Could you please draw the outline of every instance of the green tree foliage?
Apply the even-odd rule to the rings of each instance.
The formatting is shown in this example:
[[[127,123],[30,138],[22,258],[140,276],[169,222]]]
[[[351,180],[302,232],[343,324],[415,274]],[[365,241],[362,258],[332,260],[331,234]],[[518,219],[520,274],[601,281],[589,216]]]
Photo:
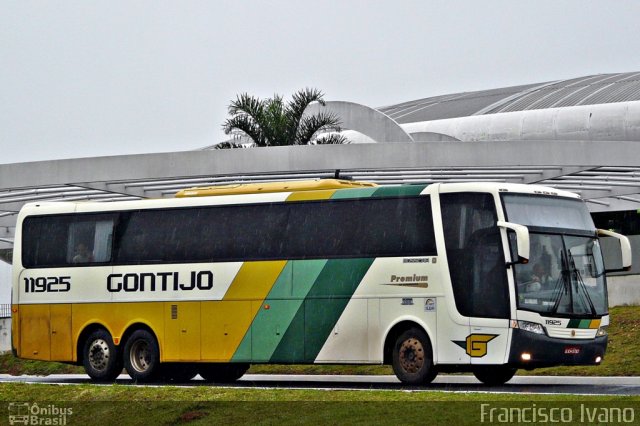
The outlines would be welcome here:
[[[241,134],[252,140],[252,146],[268,146],[349,143],[346,138],[336,133],[318,136],[325,132],[340,132],[340,120],[335,114],[328,112],[323,112],[313,115],[305,115],[304,111],[311,102],[318,102],[324,106],[323,93],[316,89],[307,88],[294,93],[290,102],[285,103],[283,97],[277,94],[270,98],[262,100],[244,93],[237,96],[236,100],[232,101],[228,108],[230,116],[222,126],[225,134]],[[219,149],[242,147],[239,143],[229,141],[216,145]]]

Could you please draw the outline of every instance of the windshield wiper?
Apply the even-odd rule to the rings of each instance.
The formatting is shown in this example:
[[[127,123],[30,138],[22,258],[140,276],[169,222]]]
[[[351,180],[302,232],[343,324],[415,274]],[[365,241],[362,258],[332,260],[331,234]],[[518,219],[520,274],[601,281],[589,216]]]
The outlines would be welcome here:
[[[564,294],[569,293],[571,298],[570,276],[570,272],[568,262],[566,258],[564,249],[560,250],[562,266],[561,276],[560,276],[554,289],[554,292],[556,292],[554,300],[554,304],[551,312],[555,314],[557,313],[560,303],[562,299],[563,291],[561,284],[563,284],[564,290]],[[572,300],[571,303],[572,306]]]
[[[577,282],[576,294],[579,294],[579,290],[581,290],[586,299],[591,310],[592,315],[597,315],[596,310],[587,289],[586,285],[582,279],[580,271],[576,268],[574,258],[569,250],[568,253],[572,274],[575,278],[576,284]]]

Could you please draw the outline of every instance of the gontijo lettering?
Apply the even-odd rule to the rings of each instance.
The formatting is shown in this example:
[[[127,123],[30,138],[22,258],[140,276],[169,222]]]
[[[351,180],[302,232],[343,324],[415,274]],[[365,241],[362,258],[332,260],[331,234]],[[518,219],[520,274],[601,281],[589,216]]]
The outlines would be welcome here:
[[[182,282],[180,272],[139,273],[117,274],[110,274],[107,278],[107,288],[109,292],[143,292],[191,290],[209,290],[213,288],[213,273],[208,270],[203,271],[191,271],[189,280]]]

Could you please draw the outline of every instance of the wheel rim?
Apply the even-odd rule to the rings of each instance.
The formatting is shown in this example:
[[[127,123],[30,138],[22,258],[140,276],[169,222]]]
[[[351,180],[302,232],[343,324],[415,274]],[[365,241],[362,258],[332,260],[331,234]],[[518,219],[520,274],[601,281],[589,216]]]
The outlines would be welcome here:
[[[131,365],[136,371],[141,372],[146,372],[150,368],[151,360],[151,354],[150,354],[147,342],[139,340],[133,343],[130,352],[130,361]]]
[[[404,371],[411,373],[417,373],[423,367],[425,362],[424,357],[424,349],[422,343],[415,338],[410,338],[404,341],[403,341],[399,351],[399,358],[400,364]]]
[[[89,362],[92,368],[97,371],[103,371],[107,369],[110,358],[110,351],[109,346],[105,340],[101,339],[95,339],[91,344],[89,350]]]

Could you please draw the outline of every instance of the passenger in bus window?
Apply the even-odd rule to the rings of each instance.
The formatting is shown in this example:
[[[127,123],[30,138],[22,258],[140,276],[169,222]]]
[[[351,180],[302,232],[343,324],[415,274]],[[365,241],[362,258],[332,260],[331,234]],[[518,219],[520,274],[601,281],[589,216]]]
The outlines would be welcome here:
[[[93,261],[93,256],[87,245],[81,242],[76,246],[76,254],[73,258],[73,263],[87,263]]]

